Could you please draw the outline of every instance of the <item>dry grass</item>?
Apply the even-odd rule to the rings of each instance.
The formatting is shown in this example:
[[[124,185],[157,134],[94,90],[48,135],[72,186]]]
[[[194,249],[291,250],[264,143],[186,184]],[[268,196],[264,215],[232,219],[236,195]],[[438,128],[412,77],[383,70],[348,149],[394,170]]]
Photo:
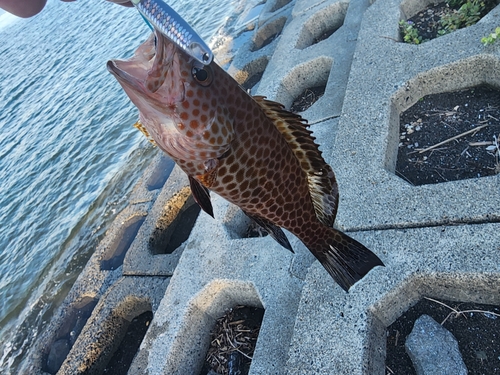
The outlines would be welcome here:
[[[243,375],[251,362],[260,328],[260,323],[262,318],[251,316],[247,318],[247,315],[252,315],[246,311],[253,310],[257,310],[257,308],[251,308],[243,306],[237,306],[227,311],[225,315],[217,320],[212,334],[210,346],[206,358],[206,365],[221,375],[230,375],[239,371]],[[262,316],[262,312],[256,314]]]

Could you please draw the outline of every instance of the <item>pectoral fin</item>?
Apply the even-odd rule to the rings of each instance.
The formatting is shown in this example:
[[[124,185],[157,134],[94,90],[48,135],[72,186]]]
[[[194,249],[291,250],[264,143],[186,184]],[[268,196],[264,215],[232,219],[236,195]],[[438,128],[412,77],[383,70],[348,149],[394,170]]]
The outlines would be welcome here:
[[[197,204],[208,214],[214,218],[213,208],[210,199],[209,190],[204,186],[197,180],[191,176],[187,176],[189,177],[190,187],[194,198]]]
[[[247,213],[248,212],[242,211],[253,220],[260,226],[275,240],[282,246],[287,249],[294,253],[294,252],[286,236],[280,227],[273,224],[269,221],[259,216]]]

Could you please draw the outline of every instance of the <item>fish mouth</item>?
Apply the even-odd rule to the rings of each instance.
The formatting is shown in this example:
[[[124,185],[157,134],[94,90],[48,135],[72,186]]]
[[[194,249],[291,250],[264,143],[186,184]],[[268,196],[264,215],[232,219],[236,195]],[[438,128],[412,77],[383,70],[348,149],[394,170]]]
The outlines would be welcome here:
[[[132,97],[137,95],[150,97],[149,99],[158,100],[164,105],[172,105],[184,99],[184,85],[180,73],[180,62],[183,58],[182,54],[175,44],[170,41],[159,32],[151,34],[149,38],[137,49],[133,57],[126,60],[111,60],[107,62],[107,69],[118,81],[131,99],[134,101]]]
[[[121,63],[126,63],[126,61],[120,60],[109,60],[107,63],[107,69],[110,73],[114,75],[117,80],[121,83],[125,83],[130,86],[135,86],[139,88],[143,85],[140,85],[140,80],[136,78],[123,69],[118,66]]]
[[[154,32],[152,33],[145,42],[140,45],[130,59],[124,60],[109,60],[107,63],[107,69],[118,81],[123,87],[127,91],[128,88],[141,93],[145,93],[145,88],[143,82],[146,80],[148,72],[153,64],[156,53]]]

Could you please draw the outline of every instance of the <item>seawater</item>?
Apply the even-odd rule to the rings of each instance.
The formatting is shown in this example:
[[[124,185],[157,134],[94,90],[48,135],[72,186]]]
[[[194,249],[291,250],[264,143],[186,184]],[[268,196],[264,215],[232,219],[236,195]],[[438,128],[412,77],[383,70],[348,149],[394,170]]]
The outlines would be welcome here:
[[[150,32],[136,10],[119,6],[101,0],[66,2],[51,0],[39,15],[28,19],[19,19],[5,13],[0,15],[0,348],[0,374],[14,374],[57,307],[62,301],[104,235],[106,229],[119,212],[126,206],[129,192],[157,151],[133,126],[139,113],[106,69],[106,60],[129,57]],[[259,0],[218,0],[207,2],[180,0],[170,4],[211,44],[231,39],[231,31],[242,11],[258,4]]]

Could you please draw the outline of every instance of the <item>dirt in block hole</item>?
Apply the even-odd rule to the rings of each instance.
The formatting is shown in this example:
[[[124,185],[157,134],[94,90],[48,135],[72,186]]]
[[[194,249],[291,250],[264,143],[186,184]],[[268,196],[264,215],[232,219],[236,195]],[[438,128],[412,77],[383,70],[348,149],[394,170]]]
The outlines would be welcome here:
[[[214,374],[223,375],[248,375],[260,328],[264,313],[264,308],[244,306],[237,306],[225,312],[225,315],[218,319],[212,332],[209,349],[207,353],[202,371],[200,375]]]
[[[460,352],[469,375],[500,375],[500,306],[472,303],[454,302],[442,300],[424,298],[407,311],[391,325],[387,329],[386,368],[385,375],[417,375],[410,359],[405,350],[405,340],[412,330],[416,320],[423,314],[429,315],[446,329],[453,334],[458,343]]]
[[[426,96],[400,115],[399,144],[396,169],[396,174],[413,185],[431,184],[464,179],[492,176],[500,173],[500,160],[499,156],[500,140],[500,91],[492,87],[484,85],[464,90]]]

